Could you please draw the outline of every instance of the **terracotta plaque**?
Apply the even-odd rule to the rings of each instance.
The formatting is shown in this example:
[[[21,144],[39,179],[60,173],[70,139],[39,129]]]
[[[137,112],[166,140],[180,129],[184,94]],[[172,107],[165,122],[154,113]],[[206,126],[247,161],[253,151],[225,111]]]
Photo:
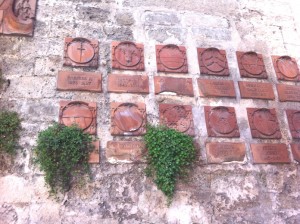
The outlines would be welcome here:
[[[66,39],[65,37],[64,58],[64,65],[66,66],[83,67],[91,67],[96,68],[98,67],[99,49],[99,42],[96,40],[91,40],[83,38],[73,38],[67,37]]]
[[[272,56],[273,63],[278,80],[297,81],[299,81],[300,80],[300,76],[298,67],[297,63],[295,59],[288,56]]]
[[[300,110],[286,110],[286,112],[288,120],[290,130],[293,138],[296,139],[300,139]]]
[[[58,73],[57,84],[57,89],[60,90],[73,90],[98,92],[102,92],[102,74],[100,73],[81,72],[65,71],[61,71]]]
[[[208,163],[219,163],[237,161],[243,162],[245,157],[246,152],[246,148],[244,143],[227,143],[221,142],[223,143],[208,143],[206,144],[206,148]]]
[[[291,144],[292,153],[294,158],[294,160],[295,160],[300,163],[300,144]]]
[[[268,78],[267,74],[262,55],[255,52],[238,52],[240,51],[236,52],[238,63],[240,73],[241,77],[253,78],[266,79]]]
[[[149,79],[147,75],[124,75],[110,74],[108,77],[108,92],[125,93],[145,93],[145,94],[149,93]]]
[[[170,128],[172,128],[180,132],[193,136],[195,135],[194,128],[193,115],[192,110],[192,106],[188,105],[167,104],[160,104],[159,107],[160,119],[160,123]]]
[[[241,95],[242,98],[247,98],[252,99],[250,98],[257,99],[261,99],[274,100],[275,98],[275,97],[272,85],[271,83],[250,82],[241,81],[238,82]]]
[[[34,23],[35,19],[36,9],[36,0],[0,0],[0,34],[18,35],[33,36]]]
[[[201,74],[210,75],[224,76],[228,76],[230,75],[228,65],[226,54],[225,50],[220,50],[216,48],[197,48],[198,54],[198,60]]]
[[[161,94],[174,93],[179,95],[194,96],[194,94],[192,80],[191,78],[182,78],[164,77],[160,77],[156,76],[158,77],[154,77],[155,89],[155,94]]]
[[[157,71],[159,72],[180,73],[188,73],[188,68],[186,52],[186,48],[182,46],[172,45],[174,44],[170,44],[168,45],[156,45],[156,51]]]
[[[279,101],[284,102],[288,101],[293,102],[300,102],[300,86],[287,85],[283,84],[277,84],[277,90],[279,98]]]
[[[253,138],[278,139],[282,138],[281,137],[281,133],[278,122],[275,109],[257,108],[247,108],[248,118],[250,126],[251,132]]]
[[[144,103],[136,103],[138,104],[130,103],[118,103],[115,102],[111,103],[111,127],[110,131],[112,135],[121,135],[134,136],[141,135],[145,134],[146,130],[146,107]]]
[[[145,69],[144,66],[144,48],[143,44],[139,44],[127,41],[123,41],[125,42],[112,42],[112,68],[116,69],[131,70],[137,70],[142,71]]]
[[[91,153],[90,151],[89,158],[89,163],[93,164],[97,164],[100,163],[100,141],[95,141],[94,143],[93,141],[94,149]]]
[[[203,79],[198,79],[198,85],[199,89],[200,97],[225,97],[236,98],[236,95],[234,86],[234,82],[231,80],[223,80]]]
[[[65,125],[68,126],[75,124],[86,132],[92,134],[96,134],[96,118],[97,108],[96,103],[90,103],[79,101],[61,101],[60,104],[60,108],[59,119],[60,123]]]
[[[146,148],[145,143],[141,141],[110,141],[107,143],[106,156],[108,162],[113,163],[123,162],[124,163],[128,163],[145,162],[145,158],[144,157],[147,151]]]
[[[240,137],[239,129],[236,118],[235,109],[232,107],[222,107],[224,106],[214,107],[206,106],[204,107],[205,113],[206,125],[209,138],[210,137],[226,137],[231,138],[236,137]]]
[[[259,164],[278,163],[290,163],[289,152],[288,154],[287,146],[284,144],[251,144],[251,150],[253,158],[253,163],[255,164]]]

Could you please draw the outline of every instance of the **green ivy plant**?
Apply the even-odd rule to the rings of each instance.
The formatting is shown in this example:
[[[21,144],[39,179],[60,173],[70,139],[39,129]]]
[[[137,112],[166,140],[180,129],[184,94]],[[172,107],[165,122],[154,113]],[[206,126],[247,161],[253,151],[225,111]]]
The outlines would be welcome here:
[[[168,204],[169,206],[174,195],[176,183],[178,179],[187,177],[188,172],[188,168],[190,168],[196,157],[196,151],[194,146],[192,137],[169,128],[161,126],[156,126],[148,125],[147,132],[144,137],[145,142],[148,150],[147,161],[147,166],[145,170],[147,176],[152,177],[158,188],[164,193],[168,200]]]
[[[19,132],[21,129],[21,121],[18,114],[16,112],[6,111],[1,111],[0,114],[0,150],[1,152],[5,152],[10,154],[14,154],[16,150],[17,145],[19,138]]]
[[[71,182],[74,180],[82,180],[81,175],[89,174],[89,165],[88,160],[89,156],[89,152],[93,150],[93,146],[92,144],[93,140],[91,136],[83,132],[83,130],[76,126],[72,126],[68,127],[60,124],[55,123],[47,129],[39,133],[36,147],[34,151],[35,153],[35,163],[39,164],[41,170],[45,172],[45,182],[50,186],[50,192],[55,194],[59,192],[63,193],[69,190],[71,186]]]

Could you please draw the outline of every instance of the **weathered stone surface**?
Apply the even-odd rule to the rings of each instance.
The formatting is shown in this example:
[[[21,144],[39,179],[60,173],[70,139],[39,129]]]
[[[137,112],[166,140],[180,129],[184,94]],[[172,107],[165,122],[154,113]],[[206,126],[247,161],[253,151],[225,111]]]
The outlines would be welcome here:
[[[194,126],[193,115],[192,110],[192,106],[188,105],[167,104],[160,104],[159,107],[159,111],[160,123],[170,128],[172,128],[178,131],[192,136],[195,135]]]
[[[232,107],[223,107],[225,106],[215,107],[205,106],[204,108],[205,112],[205,116],[206,124],[208,135],[210,137],[226,137],[231,138],[236,137],[240,137],[239,129],[236,118],[235,109]]]
[[[248,118],[252,136],[254,138],[279,139],[282,137],[277,117],[275,109],[257,108],[247,108]]]
[[[106,156],[107,160],[111,163],[130,163],[145,162],[146,149],[145,144],[144,142],[140,141],[109,141],[107,144],[106,152]]]
[[[220,50],[216,48],[199,48],[197,49],[198,55],[198,60],[201,74],[207,75],[228,76],[230,75],[228,65],[226,53],[224,50]]]
[[[206,146],[206,151],[207,155],[208,163],[218,163],[231,162],[236,161],[243,162],[246,154],[246,148],[244,143],[227,143],[229,142],[223,143],[225,142],[219,143],[216,142],[212,143],[207,143]]]
[[[275,99],[275,97],[272,85],[271,83],[250,82],[241,81],[238,82],[241,95],[242,98],[264,99],[273,100]]]
[[[57,89],[60,90],[70,91],[71,90],[89,91],[96,92],[102,92],[102,74],[100,73],[81,72],[65,71],[61,71],[58,73],[57,82]]]
[[[198,79],[198,83],[199,91],[201,97],[226,97],[235,98],[236,96],[234,85],[234,82],[230,80],[224,80],[204,79]]]
[[[165,94],[174,93],[179,95],[194,96],[193,86],[192,81],[192,79],[188,78],[182,78],[164,77],[160,77],[156,76],[154,78],[155,94]]]
[[[147,75],[128,75],[110,74],[108,77],[108,92],[125,93],[140,93],[145,94],[149,93],[149,79]]]
[[[300,102],[300,87],[298,86],[289,85],[281,84],[277,84],[277,90],[279,98],[279,101],[284,102],[288,101],[295,102]]]
[[[300,163],[300,144],[291,144],[291,147],[294,160],[295,160]]]
[[[241,77],[254,78],[264,79],[268,78],[267,74],[262,55],[255,52],[236,52],[238,61],[238,64],[240,72]]]
[[[118,103],[114,102],[112,103],[111,104],[111,127],[110,131],[112,135],[127,135],[132,136],[141,135],[145,134],[146,130],[146,107],[144,103]]]
[[[97,68],[98,66],[99,50],[99,42],[96,40],[89,40],[85,38],[73,38],[67,37],[66,39],[65,37],[64,56],[64,65],[68,66],[83,67],[92,67]]]
[[[168,45],[156,45],[156,53],[157,71],[159,72],[180,73],[188,73],[188,68],[186,52],[186,48],[182,46],[172,45],[174,44],[170,44]]]
[[[289,152],[288,154],[287,146],[284,144],[251,144],[251,150],[253,158],[253,163],[257,164],[264,163],[290,163]]]

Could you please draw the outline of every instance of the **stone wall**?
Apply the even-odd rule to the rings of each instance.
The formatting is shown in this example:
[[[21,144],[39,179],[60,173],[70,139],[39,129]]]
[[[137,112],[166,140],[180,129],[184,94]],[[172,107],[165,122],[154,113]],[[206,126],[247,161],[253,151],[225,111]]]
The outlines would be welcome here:
[[[273,224],[288,223],[293,224],[300,223],[300,173],[299,166],[292,156],[290,143],[297,143],[292,138],[285,113],[285,109],[299,109],[300,103],[294,102],[279,102],[275,84],[279,83],[271,59],[271,55],[288,55],[300,60],[300,18],[298,14],[300,5],[297,1],[279,0],[212,0],[208,1],[202,0],[158,0],[38,0],[34,37],[0,36],[0,61],[5,79],[9,81],[1,94],[0,107],[18,112],[22,118],[22,128],[19,151],[14,162],[5,157],[1,157],[0,188],[0,223],[129,223],[264,223]],[[158,103],[179,103],[192,105],[196,134],[195,139],[199,146],[199,157],[188,183],[180,183],[174,200],[170,207],[166,206],[165,197],[143,173],[144,164],[110,164],[105,155],[107,142],[113,140],[141,139],[138,137],[112,137],[110,133],[110,102],[121,102],[144,102],[147,107],[147,117],[150,122],[158,122]],[[101,141],[100,164],[92,165],[93,178],[85,188],[74,187],[56,200],[48,196],[48,190],[44,185],[43,174],[32,163],[32,150],[35,145],[38,132],[48,127],[53,120],[58,121],[60,100],[79,100],[97,103],[97,135]],[[155,44],[174,44],[186,46],[187,53],[189,73],[169,76],[192,78],[195,96],[154,95],[154,78],[157,74]],[[197,78],[204,77],[199,70],[197,55],[197,47],[214,47],[226,50],[230,74],[230,78],[210,78],[234,80],[234,87],[237,94],[237,98],[200,98],[198,89]],[[100,40],[99,69],[77,69],[63,66],[64,37],[83,37]],[[239,138],[209,138],[205,124],[204,106],[228,106],[235,107],[240,134]],[[144,44],[145,62],[145,72],[119,71],[111,69],[110,48],[112,41],[128,40]],[[282,136],[279,140],[252,139],[250,132],[246,108],[250,107],[259,108],[276,108]],[[57,73],[62,70],[101,72],[103,79],[103,93],[56,90]],[[119,94],[107,92],[107,81],[110,73],[117,74],[147,74],[150,79],[150,94]],[[244,161],[219,164],[208,164],[205,146],[206,142],[241,142],[246,144],[246,157]],[[254,164],[250,148],[250,143],[283,143],[288,145],[290,164]],[[265,81],[241,78],[239,72],[236,51],[253,51],[262,53],[269,79]],[[247,81],[270,82],[275,93],[275,100],[241,99],[238,83],[239,80]],[[280,83],[297,84],[289,82],[280,81]]]

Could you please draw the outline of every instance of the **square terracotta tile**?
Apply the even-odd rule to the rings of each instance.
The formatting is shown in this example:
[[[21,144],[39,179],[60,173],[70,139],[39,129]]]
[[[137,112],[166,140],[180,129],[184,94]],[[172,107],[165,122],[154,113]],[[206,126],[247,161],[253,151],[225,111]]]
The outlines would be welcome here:
[[[240,137],[239,128],[237,124],[236,114],[235,113],[235,109],[232,107],[226,107],[222,106],[216,107],[204,106],[206,125],[209,138],[210,137],[225,137],[229,138]]]
[[[193,136],[195,135],[193,118],[192,107],[193,106],[188,105],[168,104],[160,104],[159,106],[159,110],[160,124],[164,125],[168,127],[176,130],[182,133]]]
[[[242,52],[238,51],[236,52],[238,63],[239,69],[241,77],[251,78],[266,79],[268,78],[265,66],[262,55],[255,52]]]
[[[75,124],[82,129],[87,133],[92,134],[96,134],[96,122],[97,108],[96,103],[89,103],[81,101],[61,101],[60,103],[59,122],[64,125],[66,126],[70,126],[74,124]]]
[[[124,103],[114,102],[110,104],[111,106],[111,127],[110,131],[112,135],[118,135],[133,136],[144,135],[146,132],[146,105],[143,103]]]
[[[288,120],[290,131],[294,139],[300,139],[300,110],[286,110],[286,112]]]
[[[252,136],[253,138],[274,139],[279,139],[282,137],[275,109],[257,108],[247,108],[248,118]]]
[[[188,68],[186,52],[186,48],[182,46],[178,46],[173,44],[168,44],[170,45],[156,45],[156,54],[157,70],[158,72],[175,73],[188,73]]]
[[[155,94],[159,94],[170,93],[168,92],[174,93],[180,95],[190,96],[194,96],[194,94],[192,80],[191,78],[181,78],[165,77],[161,77],[157,76],[155,77],[154,78],[155,90]]]
[[[123,93],[135,93],[148,94],[149,92],[149,79],[147,75],[128,75],[110,74],[108,77],[108,92]]]
[[[0,2],[0,34],[15,35],[33,36],[33,32],[35,20],[36,10],[36,6],[37,0],[20,1],[6,0]]]
[[[64,65],[66,66],[81,67],[89,67],[96,68],[98,67],[99,49],[99,44],[98,40],[91,40],[84,38],[73,38],[67,37],[66,39],[65,37],[64,56]]]
[[[112,68],[114,69],[127,70],[131,70],[144,71],[145,67],[144,62],[144,45],[127,41],[122,41],[124,42],[112,42]]]
[[[297,63],[295,59],[290,57],[291,56],[272,56],[273,63],[274,67],[278,80],[295,81],[300,81],[300,76],[299,69]]]
[[[197,48],[198,56],[198,60],[201,74],[209,75],[224,76],[228,76],[230,75],[228,65],[226,54],[225,50],[220,50],[216,48]]]

